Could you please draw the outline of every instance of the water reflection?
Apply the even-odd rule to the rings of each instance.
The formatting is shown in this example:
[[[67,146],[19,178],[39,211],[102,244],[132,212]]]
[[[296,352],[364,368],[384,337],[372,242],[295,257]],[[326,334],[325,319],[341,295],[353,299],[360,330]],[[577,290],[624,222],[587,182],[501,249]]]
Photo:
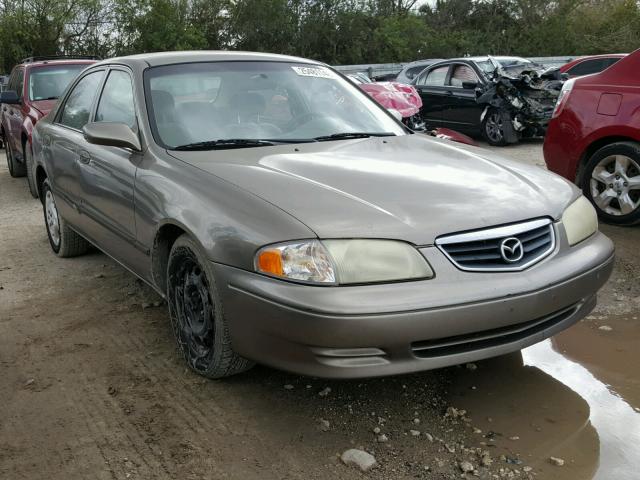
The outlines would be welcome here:
[[[640,462],[640,415],[625,400],[609,389],[609,387],[593,376],[585,367],[566,358],[552,348],[551,340],[547,340],[522,351],[524,364],[536,367],[565,385],[582,397],[588,403],[590,410],[589,420],[598,433],[600,441],[600,464],[594,479],[637,479],[639,474],[635,469]]]

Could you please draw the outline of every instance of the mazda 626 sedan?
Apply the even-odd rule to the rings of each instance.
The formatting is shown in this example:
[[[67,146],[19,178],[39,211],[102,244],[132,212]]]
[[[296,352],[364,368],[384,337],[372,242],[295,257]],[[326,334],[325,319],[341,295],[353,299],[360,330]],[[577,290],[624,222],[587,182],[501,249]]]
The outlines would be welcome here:
[[[325,65],[294,57],[236,52],[185,52],[137,55],[100,62],[81,72],[51,114],[37,124],[33,137],[36,178],[51,247],[60,258],[81,254],[91,242],[166,297],[177,343],[190,368],[213,379],[241,372],[257,362],[304,374],[326,377],[367,377],[412,372],[477,360],[522,349],[570,326],[594,308],[597,291],[609,277],[613,262],[613,243],[598,231],[595,210],[574,186],[555,174],[496,157],[487,151],[413,133],[348,80]]]

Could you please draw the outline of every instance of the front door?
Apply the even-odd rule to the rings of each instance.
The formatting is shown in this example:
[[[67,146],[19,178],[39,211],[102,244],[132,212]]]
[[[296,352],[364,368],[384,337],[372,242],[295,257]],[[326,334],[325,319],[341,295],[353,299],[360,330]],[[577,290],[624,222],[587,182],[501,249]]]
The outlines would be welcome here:
[[[137,270],[141,259],[136,239],[134,192],[137,164],[140,159],[140,154],[129,149],[118,147],[96,145],[86,142],[79,148],[79,185],[83,202],[82,212],[86,219],[83,225],[86,235],[94,239],[112,256]],[[138,132],[131,77],[127,70],[111,68],[108,74],[96,106],[94,122],[122,123],[128,125],[134,132]]]
[[[24,94],[24,68],[17,68],[14,73],[10,82],[8,89],[16,92],[19,99],[19,104],[7,104],[3,105],[4,113],[8,130],[7,140],[14,154],[17,158],[22,159],[22,151],[21,138],[23,118]]]
[[[466,64],[460,63],[452,65],[451,71],[446,83],[451,93],[449,107],[443,113],[443,125],[454,130],[471,131],[477,131],[480,127],[480,118],[484,107],[476,102],[476,97],[475,88],[471,88],[471,84],[480,85],[480,80],[477,74],[472,67]]]

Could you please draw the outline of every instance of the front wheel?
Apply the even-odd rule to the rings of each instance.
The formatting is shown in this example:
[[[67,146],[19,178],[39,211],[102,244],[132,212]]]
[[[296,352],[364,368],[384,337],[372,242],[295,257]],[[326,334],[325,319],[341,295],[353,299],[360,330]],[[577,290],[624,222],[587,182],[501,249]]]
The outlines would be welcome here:
[[[6,142],[6,156],[9,172],[11,177],[15,178],[24,177],[26,173],[25,164],[18,162],[15,158],[15,156],[10,144],[10,142]]]
[[[632,225],[640,222],[640,145],[633,142],[617,142],[606,146],[595,152],[586,163],[582,180],[583,193],[592,201],[601,219],[608,223],[620,225]]]
[[[252,367],[253,363],[241,357],[233,350],[228,327],[217,291],[212,269],[207,258],[196,243],[185,234],[175,241],[170,253],[167,271],[167,300],[174,334],[180,351],[190,368],[199,374],[211,378],[220,378],[230,376],[247,370]]]
[[[506,139],[505,130],[505,124],[504,124],[506,115],[503,115],[499,109],[492,108],[487,111],[482,123],[482,132],[483,136],[488,143],[493,146],[504,146],[508,143]]]

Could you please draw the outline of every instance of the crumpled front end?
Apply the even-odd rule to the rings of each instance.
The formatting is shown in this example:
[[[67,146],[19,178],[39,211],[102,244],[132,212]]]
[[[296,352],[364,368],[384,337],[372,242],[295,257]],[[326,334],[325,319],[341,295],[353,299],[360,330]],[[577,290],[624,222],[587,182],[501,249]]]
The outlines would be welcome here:
[[[546,70],[542,69],[523,70],[517,73],[509,72],[497,65],[495,71],[488,75],[489,81],[486,85],[477,91],[477,102],[487,106],[483,113],[483,119],[490,107],[498,108],[503,116],[503,124],[505,139],[510,143],[515,143],[521,137],[543,136],[551,117],[564,80],[557,69]]]

